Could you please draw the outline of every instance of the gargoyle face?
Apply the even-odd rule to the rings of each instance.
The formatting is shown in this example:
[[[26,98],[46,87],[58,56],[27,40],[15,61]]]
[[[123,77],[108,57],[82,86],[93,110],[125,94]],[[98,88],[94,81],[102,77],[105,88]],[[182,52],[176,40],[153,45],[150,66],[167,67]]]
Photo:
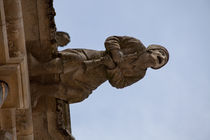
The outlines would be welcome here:
[[[162,46],[158,45],[152,45],[148,46],[147,50],[150,54],[150,55],[155,61],[155,62],[151,68],[156,69],[158,69],[162,67],[168,62],[169,58],[169,54],[167,50],[167,49]]]
[[[166,64],[167,60],[167,56],[165,52],[163,50],[159,49],[153,49],[155,50],[150,50],[151,56],[154,58],[155,62],[155,64],[150,68],[157,69],[161,67]]]

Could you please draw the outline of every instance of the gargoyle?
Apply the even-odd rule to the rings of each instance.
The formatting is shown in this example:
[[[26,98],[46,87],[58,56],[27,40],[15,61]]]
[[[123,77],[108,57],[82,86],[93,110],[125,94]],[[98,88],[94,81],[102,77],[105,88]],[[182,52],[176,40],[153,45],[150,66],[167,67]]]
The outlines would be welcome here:
[[[127,36],[111,36],[106,39],[105,44],[106,51],[100,51],[85,49],[68,49],[58,52],[54,54],[55,58],[47,63],[39,63],[34,62],[32,67],[30,69],[30,77],[31,81],[32,95],[33,105],[35,105],[39,97],[44,95],[53,96],[60,99],[73,103],[80,102],[87,98],[95,89],[107,80],[114,87],[119,88],[123,88],[128,86],[138,81],[144,77],[146,73],[147,68],[158,69],[162,67],[168,62],[169,56],[167,49],[159,45],[150,45],[146,48],[141,42],[141,41],[135,38]],[[37,92],[36,89],[40,89]],[[32,61],[36,61],[35,59]]]

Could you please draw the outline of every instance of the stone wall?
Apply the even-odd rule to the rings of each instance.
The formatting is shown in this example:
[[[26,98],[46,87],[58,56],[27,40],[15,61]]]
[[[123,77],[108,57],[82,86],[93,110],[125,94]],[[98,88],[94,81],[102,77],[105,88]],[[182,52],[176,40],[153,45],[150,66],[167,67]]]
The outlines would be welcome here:
[[[33,93],[30,83],[31,80],[30,75],[30,69],[33,62],[30,58],[31,55],[38,60],[37,63],[49,62],[52,58],[52,54],[57,51],[56,41],[55,38],[56,28],[54,20],[55,13],[52,0],[0,0],[0,81],[2,81],[8,85],[8,92],[6,97],[5,95],[0,102],[1,103],[0,110],[0,139],[3,140],[43,140],[70,140],[74,138],[71,135],[71,131],[69,107],[67,102],[51,97],[44,96],[40,98],[36,107],[32,108],[31,105],[31,97]],[[39,88],[35,90],[39,92]]]

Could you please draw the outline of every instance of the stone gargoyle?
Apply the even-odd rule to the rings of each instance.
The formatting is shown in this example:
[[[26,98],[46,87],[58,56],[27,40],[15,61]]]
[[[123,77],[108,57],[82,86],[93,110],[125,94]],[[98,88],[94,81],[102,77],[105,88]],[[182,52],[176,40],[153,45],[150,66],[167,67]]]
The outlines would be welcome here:
[[[110,36],[105,41],[105,51],[99,51],[87,49],[68,49],[58,52],[54,55],[54,59],[46,63],[42,63],[36,62],[37,60],[32,57],[33,65],[30,69],[31,88],[32,94],[33,106],[35,106],[37,102],[38,98],[44,95],[51,96],[67,101],[71,104],[72,103],[80,102],[87,98],[95,89],[107,80],[114,87],[119,88],[123,88],[128,86],[138,81],[144,77],[146,73],[147,68],[158,69],[162,67],[168,62],[169,58],[169,54],[166,48],[159,45],[150,45],[146,48],[141,42],[141,41],[135,38],[127,36]]]

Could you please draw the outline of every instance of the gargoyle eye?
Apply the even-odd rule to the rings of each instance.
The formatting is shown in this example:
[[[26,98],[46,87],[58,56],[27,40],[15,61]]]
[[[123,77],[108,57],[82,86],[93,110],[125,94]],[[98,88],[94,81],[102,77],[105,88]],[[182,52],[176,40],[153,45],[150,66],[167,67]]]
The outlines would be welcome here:
[[[164,57],[166,55],[164,51],[161,50],[160,52]]]

